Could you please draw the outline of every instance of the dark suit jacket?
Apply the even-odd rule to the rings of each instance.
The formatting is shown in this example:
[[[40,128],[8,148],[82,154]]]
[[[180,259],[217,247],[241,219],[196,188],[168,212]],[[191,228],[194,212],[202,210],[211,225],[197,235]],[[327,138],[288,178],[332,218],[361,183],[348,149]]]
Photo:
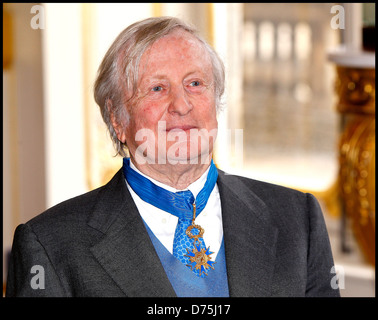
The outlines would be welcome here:
[[[55,206],[25,224],[18,226],[15,232],[7,283],[6,296],[90,296],[171,297],[175,294],[125,183],[122,169],[105,186]],[[339,296],[339,291],[331,288],[333,260],[326,228],[320,207],[313,196],[282,187],[224,173],[219,170],[218,184],[221,200],[226,259],[230,296]],[[35,276],[44,276],[44,289],[33,289],[31,282]],[[44,274],[30,269],[35,265],[43,267]]]

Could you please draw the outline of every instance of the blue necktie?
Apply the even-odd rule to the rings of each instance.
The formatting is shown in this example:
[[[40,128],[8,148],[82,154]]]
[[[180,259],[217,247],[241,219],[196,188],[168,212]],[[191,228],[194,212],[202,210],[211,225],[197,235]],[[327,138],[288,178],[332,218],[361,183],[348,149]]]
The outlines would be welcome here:
[[[192,218],[189,219],[185,216],[180,216],[177,224],[174,237],[173,248],[173,255],[183,263],[188,266],[192,265],[192,270],[197,276],[201,277],[205,277],[204,269],[199,269],[193,268],[194,264],[190,262],[190,259],[188,255],[188,251],[191,252],[193,251],[195,245],[193,239],[190,239],[186,233],[187,228],[192,224]],[[190,190],[177,192],[176,194],[181,194],[183,197],[189,204],[193,204],[195,199],[191,191]],[[196,247],[199,249],[206,249],[204,241],[202,237],[200,237]],[[191,234],[197,235],[199,231],[196,229],[192,229]]]
[[[171,192],[158,186],[143,176],[138,173],[130,167],[130,158],[123,158],[123,170],[127,181],[136,194],[144,201],[157,207],[178,217],[178,223],[175,232],[173,250],[173,255],[186,265],[190,266],[196,275],[203,277],[205,271],[201,266],[201,270],[194,267],[195,263],[190,263],[190,258],[185,256],[188,253],[186,249],[193,250],[195,242],[186,235],[186,231],[192,222],[193,216],[193,204],[195,201],[196,207],[196,217],[200,214],[205,207],[209,197],[216,183],[218,172],[212,160],[206,181],[204,186],[195,199],[192,193],[188,189],[187,191]],[[202,236],[196,246],[197,252],[205,248]],[[198,229],[194,228],[191,231],[193,235],[198,235]],[[205,253],[210,254],[209,249]],[[214,263],[209,261],[210,266]]]

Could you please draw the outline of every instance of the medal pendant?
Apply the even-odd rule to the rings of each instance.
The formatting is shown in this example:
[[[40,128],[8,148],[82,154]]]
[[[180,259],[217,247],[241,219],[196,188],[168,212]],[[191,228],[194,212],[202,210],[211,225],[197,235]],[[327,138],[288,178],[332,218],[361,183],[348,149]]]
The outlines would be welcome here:
[[[209,268],[214,269],[213,265],[216,263],[210,259],[213,252],[210,252],[209,247],[207,249],[203,248],[201,250],[201,242],[200,238],[204,235],[204,230],[201,226],[194,224],[195,220],[196,206],[194,202],[193,207],[193,218],[192,225],[189,226],[186,231],[186,235],[193,240],[194,248],[191,250],[187,249],[187,255],[184,255],[189,258],[189,264],[187,264],[193,272],[193,268],[199,271],[199,275],[205,274],[206,276]],[[198,233],[193,235],[192,231],[193,229],[197,229]]]
[[[206,276],[209,268],[215,269],[214,268],[213,266],[216,262],[212,261],[210,255],[214,253],[209,251],[209,247],[206,249],[202,248],[201,250],[200,244],[195,244],[193,249],[190,252],[187,248],[187,255],[184,255],[189,258],[189,262],[191,262],[186,266],[189,266],[193,271],[193,267],[194,269],[199,271],[200,276],[201,276],[203,272]]]

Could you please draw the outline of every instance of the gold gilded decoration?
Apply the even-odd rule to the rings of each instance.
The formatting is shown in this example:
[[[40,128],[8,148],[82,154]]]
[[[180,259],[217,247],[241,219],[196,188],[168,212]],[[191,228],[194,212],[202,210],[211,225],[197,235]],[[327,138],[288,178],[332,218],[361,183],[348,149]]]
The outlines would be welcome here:
[[[194,239],[194,247],[191,251],[187,248],[187,255],[184,255],[189,258],[189,262],[188,266],[193,270],[194,269],[199,271],[199,275],[205,274],[206,276],[209,268],[214,269],[213,265],[216,263],[210,259],[213,252],[210,252],[210,247],[201,249],[201,242],[200,238],[204,235],[204,229],[200,226],[195,224],[196,212],[196,205],[197,204],[193,203],[193,216],[192,225],[189,226],[186,231],[186,235],[191,239]],[[192,231],[193,229],[197,229],[198,233],[193,235]]]
[[[211,257],[209,256],[214,253],[209,251],[209,247],[206,249],[201,249],[199,245],[195,245],[194,250],[190,251],[186,249],[188,254],[184,256],[190,257],[189,258],[190,262],[191,263],[186,266],[189,266],[193,271],[193,267],[194,268],[199,271],[200,276],[203,272],[206,276],[207,274],[207,270],[210,268],[214,269],[213,264],[216,262],[211,261]]]
[[[186,231],[186,235],[190,238],[194,238],[196,240],[194,241],[199,241],[199,238],[203,236],[204,232],[203,228],[201,226],[193,224],[188,227]],[[199,231],[200,232],[196,235],[193,235],[191,232],[192,229],[198,229]]]
[[[367,259],[371,264],[375,265],[375,119],[372,117],[364,117],[360,116],[349,123],[345,130],[340,142],[340,168],[341,192],[344,200],[346,213],[352,222],[352,226],[358,242]]]
[[[339,112],[346,113],[375,114],[375,69],[367,69],[349,68],[338,66],[337,71],[338,78],[336,81],[336,90],[339,100],[337,108]]]
[[[375,69],[368,69],[350,68],[337,66],[338,79],[336,83],[336,89],[339,99],[337,109],[342,115],[345,124],[340,138],[339,155],[340,168],[339,176],[341,193],[346,215],[350,219],[355,237],[367,261],[375,266]]]

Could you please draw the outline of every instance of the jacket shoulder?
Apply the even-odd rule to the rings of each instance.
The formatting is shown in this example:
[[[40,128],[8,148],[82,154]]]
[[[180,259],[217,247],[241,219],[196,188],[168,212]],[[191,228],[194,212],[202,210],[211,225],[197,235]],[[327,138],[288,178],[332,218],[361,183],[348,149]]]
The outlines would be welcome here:
[[[274,202],[281,201],[285,201],[286,198],[288,201],[299,200],[306,201],[308,194],[298,190],[284,186],[263,181],[253,179],[253,178],[225,173],[219,169],[220,177],[223,183],[233,186],[233,190],[245,187],[256,195],[265,202],[269,203],[272,199]]]
[[[56,232],[67,230],[73,228],[80,233],[80,228],[83,228],[86,224],[92,213],[95,210],[103,195],[110,192],[112,193],[122,181],[123,176],[121,170],[115,174],[115,175],[107,184],[98,188],[64,201],[53,206],[30,220],[26,223],[33,231],[45,233],[46,232],[51,233],[53,229]]]
[[[280,229],[286,226],[290,229],[292,225],[297,225],[301,229],[308,232],[310,213],[313,208],[318,209],[318,201],[310,194],[306,193],[290,188],[241,176],[225,174],[220,174],[220,182],[221,186],[224,190],[223,194],[228,197],[233,197],[237,198],[241,201],[252,203],[255,208],[258,208],[259,215]],[[224,189],[225,185],[228,189],[228,192]]]
[[[53,206],[30,220],[26,223],[32,227],[41,224],[45,223],[49,224],[52,222],[57,223],[62,220],[66,220],[74,218],[75,220],[79,220],[83,218],[91,211],[99,194],[104,187],[99,188],[75,197],[64,201],[60,203]]]

